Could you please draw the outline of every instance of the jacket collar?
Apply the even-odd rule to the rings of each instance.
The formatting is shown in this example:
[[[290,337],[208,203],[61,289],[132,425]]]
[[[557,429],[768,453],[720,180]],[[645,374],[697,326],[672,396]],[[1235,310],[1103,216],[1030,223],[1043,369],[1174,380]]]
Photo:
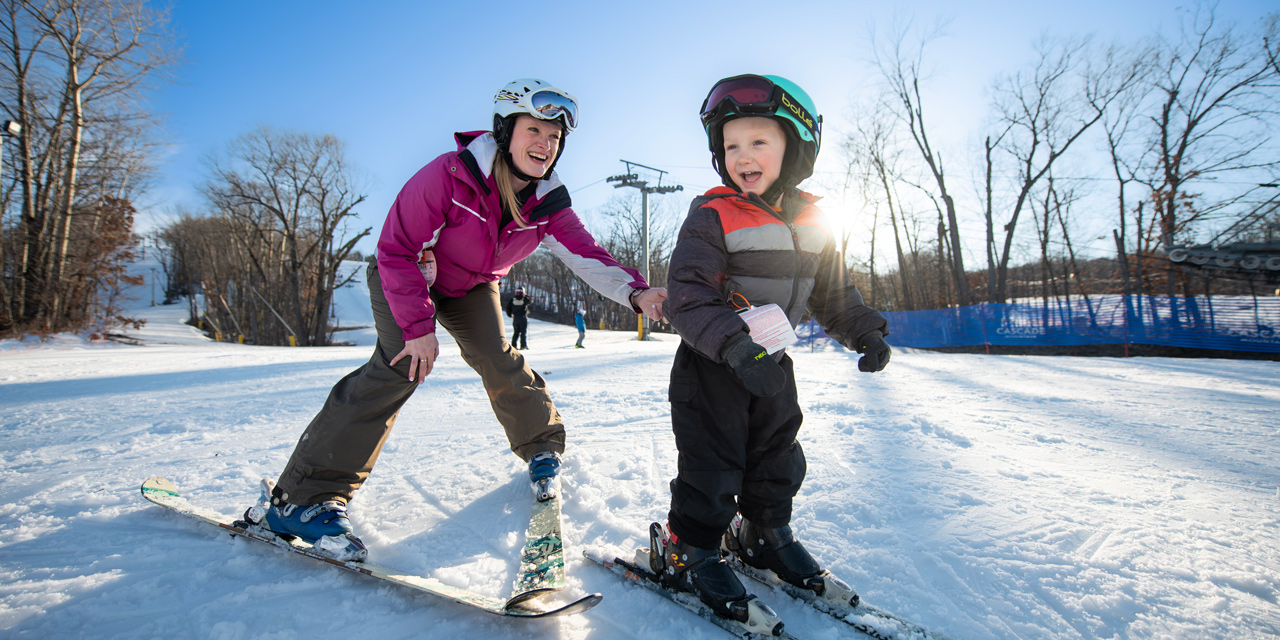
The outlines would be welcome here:
[[[821,197],[796,189],[792,189],[784,193],[782,200],[782,212],[777,211],[769,205],[757,193],[744,194],[734,189],[724,186],[719,186],[711,189],[698,199],[700,205],[715,198],[723,198],[734,203],[739,208],[750,206],[763,210],[783,220],[795,220],[801,211],[819,201]]]
[[[473,131],[455,133],[459,156],[477,182],[481,184],[487,194],[496,188],[492,175],[494,162],[502,161],[497,143],[490,131]],[[536,181],[536,190],[532,199],[538,201],[546,199],[548,195],[557,189],[564,187],[554,169],[549,177]]]

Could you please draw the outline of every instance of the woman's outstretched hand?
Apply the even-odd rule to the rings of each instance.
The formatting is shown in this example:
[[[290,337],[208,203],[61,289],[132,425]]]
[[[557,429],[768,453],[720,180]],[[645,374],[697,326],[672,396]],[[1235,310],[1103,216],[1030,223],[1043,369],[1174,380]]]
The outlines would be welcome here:
[[[634,303],[641,311],[651,319],[655,321],[660,321],[664,320],[662,309],[663,303],[668,298],[666,288],[650,288],[637,293],[634,297]]]
[[[433,332],[420,337],[407,341],[402,351],[390,361],[390,366],[395,366],[397,362],[406,357],[410,359],[410,368],[408,378],[411,382],[416,380],[420,385],[432,371],[434,362],[439,354],[439,344]]]

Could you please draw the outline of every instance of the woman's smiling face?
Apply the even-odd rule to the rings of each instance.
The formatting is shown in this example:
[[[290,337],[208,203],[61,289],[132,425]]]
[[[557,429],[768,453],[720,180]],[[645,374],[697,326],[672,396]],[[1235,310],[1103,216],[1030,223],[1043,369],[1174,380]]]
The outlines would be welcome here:
[[[559,123],[540,119],[524,114],[518,116],[514,126],[510,143],[508,147],[515,165],[517,169],[527,175],[536,178],[544,177],[559,151],[562,129]]]

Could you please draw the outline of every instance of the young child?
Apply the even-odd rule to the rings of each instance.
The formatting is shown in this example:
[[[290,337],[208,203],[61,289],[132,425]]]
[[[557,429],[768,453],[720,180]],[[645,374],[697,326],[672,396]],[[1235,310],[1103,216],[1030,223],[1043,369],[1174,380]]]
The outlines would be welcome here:
[[[658,524],[651,528],[651,547],[662,550],[662,577],[669,586],[693,593],[720,615],[747,623],[752,597],[721,556],[721,544],[749,565],[773,571],[781,580],[821,593],[835,585],[791,532],[792,501],[805,477],[805,458],[796,437],[802,421],[791,359],[783,349],[772,355],[756,342],[736,310],[744,300],[754,307],[777,303],[793,326],[810,314],[840,343],[863,354],[858,369],[869,372],[881,371],[890,359],[885,318],[867,306],[848,276],[835,239],[813,197],[795,187],[811,175],[820,144],[821,119],[808,95],[792,82],[777,76],[741,75],[716,82],[701,109],[715,168],[725,183],[694,200],[672,255],[665,315],[682,338],[672,369],[669,393],[673,428],[679,455],[666,531]]]

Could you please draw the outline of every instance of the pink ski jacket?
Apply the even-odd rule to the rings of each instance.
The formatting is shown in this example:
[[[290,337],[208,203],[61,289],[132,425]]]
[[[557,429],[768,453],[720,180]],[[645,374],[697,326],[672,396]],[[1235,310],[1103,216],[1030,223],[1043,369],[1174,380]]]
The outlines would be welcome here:
[[[401,189],[388,214],[377,245],[377,262],[386,298],[406,341],[435,332],[434,306],[428,294],[458,298],[479,284],[498,281],[516,263],[533,253],[541,243],[547,245],[571,270],[601,294],[629,308],[631,291],[650,287],[635,269],[623,267],[591,236],[571,208],[569,192],[554,173],[547,179],[537,181],[535,194],[520,209],[532,227],[523,229],[514,222],[499,230],[501,216],[500,197],[491,171],[499,149],[490,131],[455,133],[459,151],[443,154],[418,171]],[[433,251],[438,273],[430,289],[417,264],[424,251]]]

